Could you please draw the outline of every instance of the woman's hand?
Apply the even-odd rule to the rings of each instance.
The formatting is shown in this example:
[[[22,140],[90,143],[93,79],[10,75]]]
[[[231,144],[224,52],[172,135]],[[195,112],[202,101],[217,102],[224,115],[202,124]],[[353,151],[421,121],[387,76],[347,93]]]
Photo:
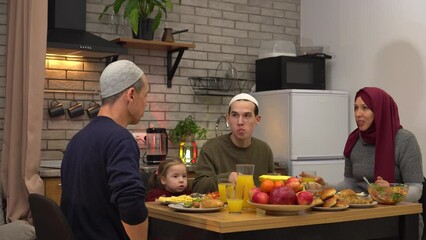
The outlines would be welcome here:
[[[383,179],[382,177],[378,176],[376,181],[375,182],[378,186],[383,187],[388,187],[390,186],[389,182]]]

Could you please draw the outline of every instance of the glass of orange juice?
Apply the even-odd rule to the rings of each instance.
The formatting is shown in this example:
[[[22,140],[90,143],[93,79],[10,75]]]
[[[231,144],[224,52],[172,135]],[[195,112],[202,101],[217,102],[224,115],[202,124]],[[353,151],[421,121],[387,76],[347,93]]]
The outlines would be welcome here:
[[[254,167],[256,167],[252,164],[237,164],[236,166],[236,170],[238,174],[237,179],[236,190],[238,195],[242,195],[243,197],[243,208],[246,209],[253,208],[253,206],[248,202],[249,198],[249,191],[254,187],[255,187],[253,176],[254,172]]]
[[[316,175],[316,171],[312,170],[303,170],[301,174],[302,178],[302,182],[315,182]]]
[[[239,192],[234,184],[231,184],[226,187],[227,198],[227,202],[228,212],[231,213],[241,213],[243,208],[243,192]]]
[[[219,178],[218,181],[218,189],[220,197],[220,200],[226,203],[227,201],[227,194],[226,189],[229,187],[233,187],[233,184],[229,182],[228,178]]]

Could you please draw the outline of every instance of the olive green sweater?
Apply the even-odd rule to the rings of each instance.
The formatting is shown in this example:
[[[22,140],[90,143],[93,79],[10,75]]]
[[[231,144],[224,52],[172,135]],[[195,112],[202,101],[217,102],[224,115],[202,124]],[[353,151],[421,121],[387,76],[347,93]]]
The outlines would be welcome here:
[[[252,137],[252,141],[250,146],[246,148],[240,148],[233,144],[229,134],[211,139],[204,144],[201,150],[195,169],[195,178],[192,192],[205,193],[217,191],[217,182],[218,178],[227,178],[231,172],[235,172],[235,164],[255,164],[254,177],[255,185],[259,186],[259,181],[258,177],[263,174],[274,172],[273,154],[271,149],[268,144],[256,138]]]

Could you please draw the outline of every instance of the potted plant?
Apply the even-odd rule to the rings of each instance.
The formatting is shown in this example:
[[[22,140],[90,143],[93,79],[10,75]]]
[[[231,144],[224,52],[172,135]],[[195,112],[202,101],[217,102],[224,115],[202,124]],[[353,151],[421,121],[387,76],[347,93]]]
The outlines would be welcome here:
[[[192,164],[196,163],[197,159],[198,152],[197,145],[195,139],[206,139],[207,129],[200,127],[190,115],[186,118],[178,122],[174,129],[170,130],[169,134],[169,138],[171,142],[175,143],[179,143],[179,156],[183,162],[188,164]]]
[[[169,10],[173,10],[173,3],[169,0],[114,0],[114,2],[106,6],[101,14],[100,13],[99,19],[101,19],[105,13],[107,13],[112,6],[114,13],[118,13],[123,5],[125,5],[123,16],[124,18],[128,18],[133,34],[134,38],[139,38],[148,40],[152,40],[154,35],[155,30],[159,27],[163,13],[167,19],[167,13]],[[153,14],[155,14],[155,18],[151,18]],[[182,2],[179,0],[179,4]]]

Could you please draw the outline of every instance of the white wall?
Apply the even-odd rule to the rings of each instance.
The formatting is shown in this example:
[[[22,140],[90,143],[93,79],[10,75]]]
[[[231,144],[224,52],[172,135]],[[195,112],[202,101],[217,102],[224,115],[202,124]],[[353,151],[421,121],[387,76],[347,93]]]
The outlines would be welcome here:
[[[324,46],[324,52],[333,56],[328,65],[327,88],[350,91],[352,100],[357,90],[366,86],[375,86],[386,90],[398,104],[401,121],[403,127],[415,133],[418,140],[424,156],[423,167],[425,174],[426,146],[426,42],[426,1],[420,0],[401,1],[397,0],[359,0],[355,1],[347,0],[301,0],[301,44],[307,46]],[[352,113],[350,111],[351,129],[356,128]]]

